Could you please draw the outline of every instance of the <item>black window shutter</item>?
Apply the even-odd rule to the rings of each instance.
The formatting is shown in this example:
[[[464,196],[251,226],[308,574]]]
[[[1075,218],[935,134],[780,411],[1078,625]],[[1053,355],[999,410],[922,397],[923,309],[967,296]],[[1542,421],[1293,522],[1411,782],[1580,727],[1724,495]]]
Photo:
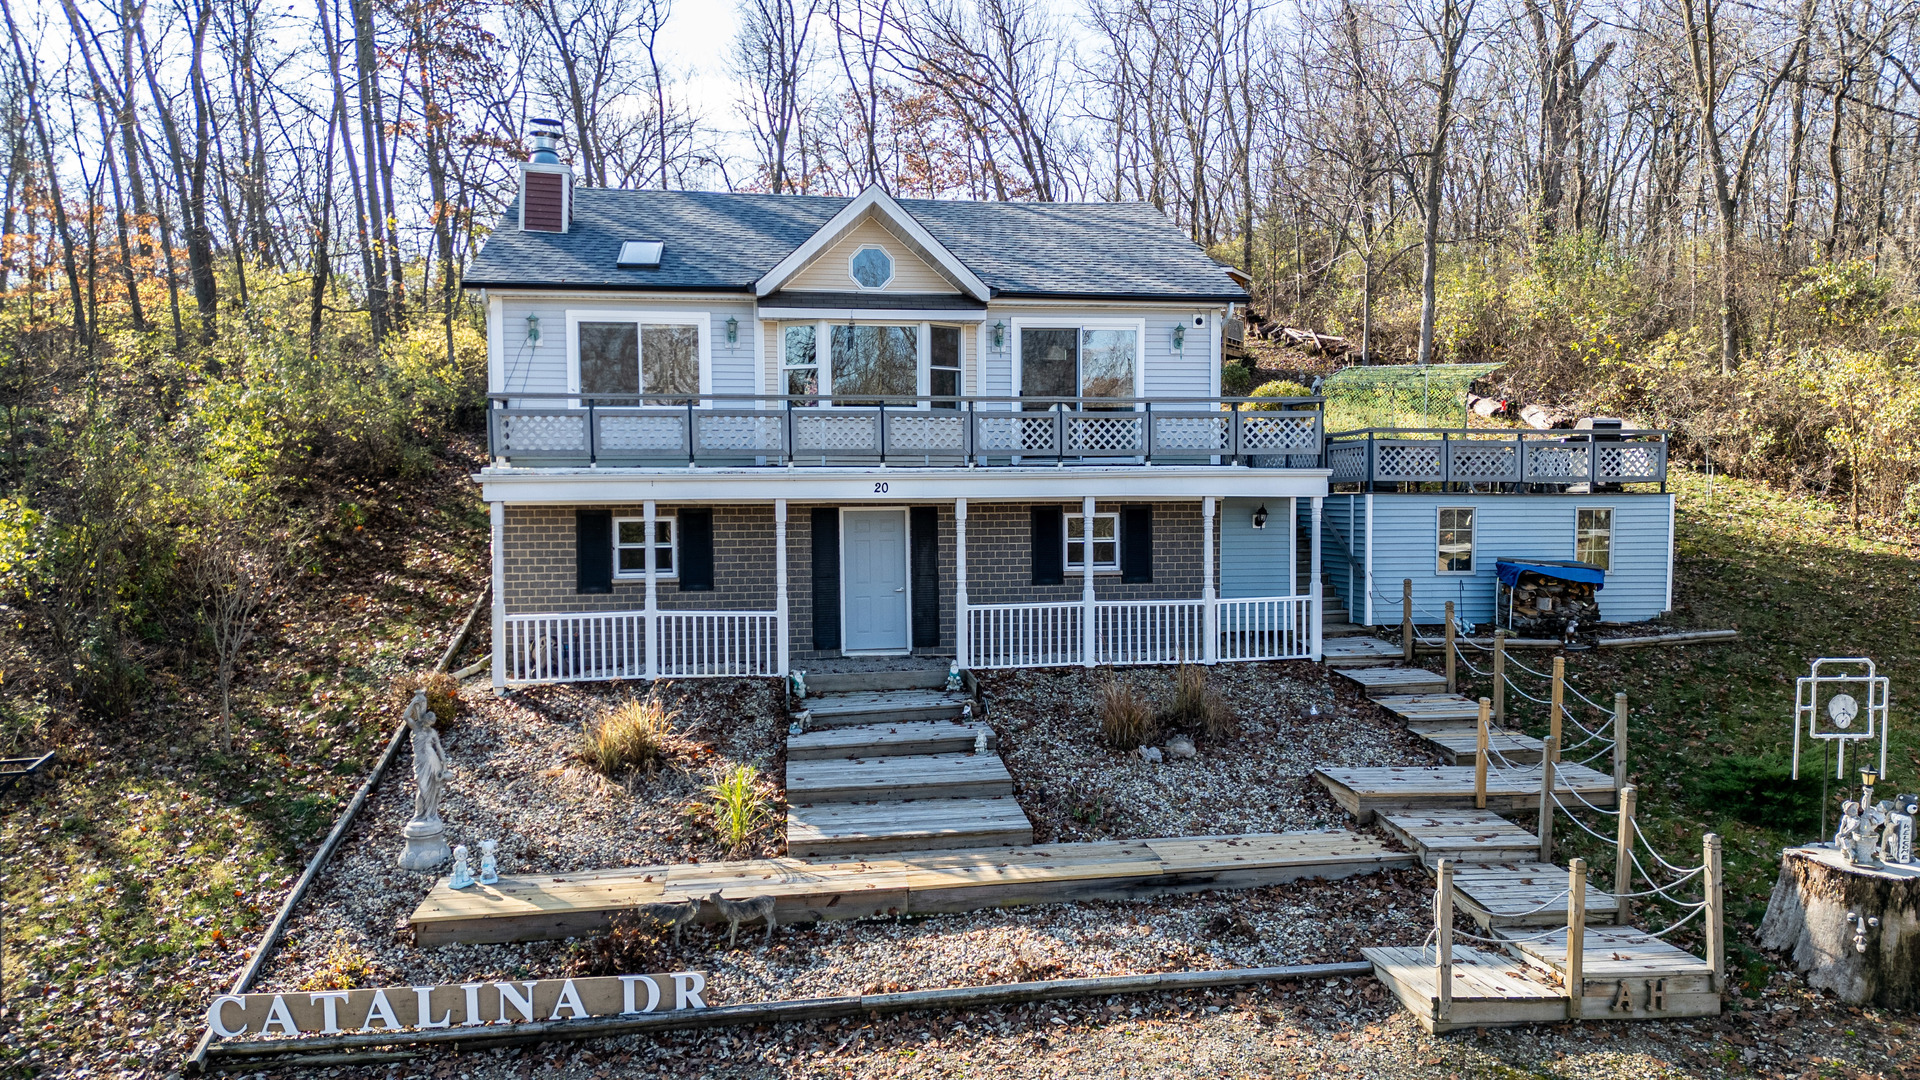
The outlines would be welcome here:
[[[1147,505],[1122,507],[1120,514],[1120,557],[1121,579],[1123,583],[1151,583],[1153,579],[1153,542],[1152,507]]]
[[[1063,512],[1060,506],[1037,506],[1031,506],[1032,585],[1058,585],[1064,583],[1064,555]]]
[[[912,639],[912,645],[917,648],[936,648],[940,645],[939,544],[938,519],[936,507],[911,507],[909,511]]]
[[[713,510],[704,509],[682,509],[677,512],[679,589],[683,591],[714,591]]]
[[[577,578],[576,591],[581,594],[607,594],[612,592],[612,516],[609,510],[578,509],[576,513],[576,558]]]
[[[812,509],[811,560],[813,627],[813,642],[815,650],[833,650],[841,648],[840,579],[838,509],[830,507]]]

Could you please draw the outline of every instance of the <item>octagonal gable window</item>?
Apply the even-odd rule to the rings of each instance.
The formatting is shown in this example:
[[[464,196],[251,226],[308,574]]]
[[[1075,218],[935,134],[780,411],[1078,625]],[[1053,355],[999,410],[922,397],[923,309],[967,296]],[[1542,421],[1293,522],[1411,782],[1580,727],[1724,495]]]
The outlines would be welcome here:
[[[864,247],[854,254],[850,263],[850,270],[853,280],[862,287],[873,289],[884,288],[891,280],[894,273],[894,263],[892,258],[884,249],[877,247]]]

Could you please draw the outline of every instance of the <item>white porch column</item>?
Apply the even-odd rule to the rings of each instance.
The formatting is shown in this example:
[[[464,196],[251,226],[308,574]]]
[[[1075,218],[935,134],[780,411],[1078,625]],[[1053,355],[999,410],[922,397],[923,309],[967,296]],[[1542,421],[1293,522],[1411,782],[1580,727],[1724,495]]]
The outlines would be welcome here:
[[[778,674],[784,678],[789,672],[790,654],[790,618],[787,537],[788,505],[786,499],[776,499],[774,505],[774,541],[776,568],[776,619]]]
[[[1089,495],[1083,497],[1082,550],[1083,558],[1083,666],[1095,667],[1097,654],[1097,640],[1094,543],[1095,497]]]
[[[1202,545],[1202,583],[1201,596],[1203,604],[1203,663],[1211,665],[1218,661],[1218,609],[1215,589],[1214,564],[1217,551],[1215,536],[1215,497],[1207,496],[1202,499],[1203,540]]]
[[[956,662],[961,669],[968,669],[970,662],[969,637],[969,601],[967,581],[967,499],[957,497],[955,505],[955,606]]]
[[[506,654],[505,625],[506,607],[504,597],[505,572],[504,529],[504,504],[494,501],[490,506],[492,563],[491,636],[491,684],[496,695],[504,696],[506,692]]]
[[[1299,587],[1298,531],[1297,497],[1288,497],[1287,509],[1289,547],[1287,587],[1286,595],[1296,595]]]
[[[656,536],[656,504],[652,499],[643,503],[643,526],[646,543],[645,556],[645,612],[644,616],[646,644],[645,676],[650,682],[658,678],[660,651],[659,645],[657,595],[657,571],[654,555],[654,547]]]
[[[1317,663],[1323,657],[1323,617],[1324,591],[1321,581],[1322,514],[1324,497],[1315,495],[1311,501],[1311,514],[1312,522],[1309,559],[1310,568],[1309,597],[1309,634],[1311,659]]]

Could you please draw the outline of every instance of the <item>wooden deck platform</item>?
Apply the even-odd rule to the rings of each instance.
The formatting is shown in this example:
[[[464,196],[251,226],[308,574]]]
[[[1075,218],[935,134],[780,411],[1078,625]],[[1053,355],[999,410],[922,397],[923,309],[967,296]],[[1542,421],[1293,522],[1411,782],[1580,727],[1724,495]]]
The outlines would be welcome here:
[[[1431,869],[1443,858],[1481,862],[1518,862],[1533,860],[1539,852],[1539,839],[1534,833],[1508,821],[1491,810],[1455,809],[1380,811],[1377,821],[1385,831],[1419,854],[1424,864]]]
[[[837,758],[789,761],[786,771],[787,798],[791,805],[882,800],[982,798],[1013,795],[1012,777],[999,756],[966,754],[924,754],[856,759]]]
[[[1392,665],[1400,663],[1404,657],[1402,648],[1366,634],[1353,634],[1323,639],[1323,662],[1331,669],[1345,669]]]
[[[1365,948],[1362,954],[1373,963],[1376,975],[1428,1032],[1439,1033],[1471,1027],[1553,1023],[1565,1019],[1567,1002],[1564,992],[1534,967],[1493,950],[1484,950],[1456,943],[1453,947],[1451,1002],[1445,1017],[1440,1016],[1436,955],[1431,948]]]
[[[1358,685],[1371,696],[1445,693],[1446,680],[1443,676],[1422,669],[1398,666],[1381,666],[1377,667],[1332,668],[1334,674]]]
[[[1565,868],[1528,859],[1501,863],[1463,862],[1455,866],[1456,904],[1484,928],[1565,926],[1567,921],[1567,892],[1569,875]],[[1589,923],[1616,923],[1619,907],[1613,896],[1588,882],[1585,889],[1586,917]]]
[[[1462,727],[1456,724],[1408,723],[1407,730],[1430,744],[1445,764],[1473,765],[1477,754],[1478,734],[1474,726]],[[1526,734],[1502,729],[1489,730],[1489,765],[1497,765],[1502,757],[1510,764],[1538,764],[1545,754],[1543,741]]]
[[[542,940],[587,935],[604,929],[613,915],[643,902],[705,896],[724,887],[729,898],[773,894],[780,922],[851,919],[887,914],[955,912],[982,908],[1096,899],[1132,899],[1161,894],[1263,886],[1314,876],[1336,879],[1379,869],[1414,865],[1412,854],[1391,851],[1378,840],[1343,830],[1213,837],[1185,837],[1034,846],[1028,848],[899,853],[862,859],[822,860],[784,858],[689,865],[648,866],[570,874],[503,877],[498,884],[454,891],[441,879],[409,920],[420,946]],[[705,922],[718,918],[709,904],[699,914]]]
[[[1316,768],[1312,774],[1359,823],[1369,822],[1377,810],[1437,807],[1469,808],[1474,804],[1475,770],[1472,766],[1328,768]],[[1540,765],[1487,769],[1487,810],[1510,810],[1537,807],[1542,783]],[[1612,777],[1576,764],[1564,763],[1556,767],[1555,788],[1565,802],[1573,802],[1573,791],[1597,806],[1612,806],[1614,793]]]
[[[987,735],[987,751],[997,751],[997,735],[988,724],[976,722],[971,724],[952,719],[818,728],[787,739],[788,761],[840,758],[971,753],[981,732]]]
[[[1715,1015],[1721,1010],[1720,995],[1713,985],[1712,967],[1704,960],[1635,928],[1620,926],[1586,927],[1584,935],[1581,1015],[1590,1019],[1658,1018]],[[1536,969],[1563,980],[1566,972],[1567,936],[1565,927],[1536,939],[1537,931],[1509,931],[1517,939],[1509,948]],[[1627,1009],[1613,1008],[1623,982],[1630,1003]],[[1648,996],[1657,989],[1665,1001]]]
[[[1452,722],[1464,725],[1471,729],[1478,719],[1478,702],[1463,695],[1444,693],[1444,677],[1441,681],[1442,693],[1395,694],[1379,693],[1371,696],[1375,702],[1409,723],[1434,724]]]
[[[1011,795],[989,798],[959,799],[928,799],[905,802],[839,803],[790,807],[787,820],[788,853],[803,857],[821,857],[885,851],[959,849],[1029,846],[1033,838],[1032,824],[1017,801]]]

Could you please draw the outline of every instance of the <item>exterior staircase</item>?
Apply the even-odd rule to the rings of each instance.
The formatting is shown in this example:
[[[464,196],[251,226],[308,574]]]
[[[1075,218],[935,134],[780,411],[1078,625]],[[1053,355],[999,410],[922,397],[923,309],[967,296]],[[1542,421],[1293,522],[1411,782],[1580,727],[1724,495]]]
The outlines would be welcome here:
[[[1012,777],[997,754],[997,738],[989,724],[970,718],[966,697],[945,690],[945,668],[816,675],[808,680],[808,697],[795,705],[807,714],[806,731],[789,737],[786,773],[788,853],[798,857],[1028,845],[1032,840],[1032,825],[1014,798]]]

